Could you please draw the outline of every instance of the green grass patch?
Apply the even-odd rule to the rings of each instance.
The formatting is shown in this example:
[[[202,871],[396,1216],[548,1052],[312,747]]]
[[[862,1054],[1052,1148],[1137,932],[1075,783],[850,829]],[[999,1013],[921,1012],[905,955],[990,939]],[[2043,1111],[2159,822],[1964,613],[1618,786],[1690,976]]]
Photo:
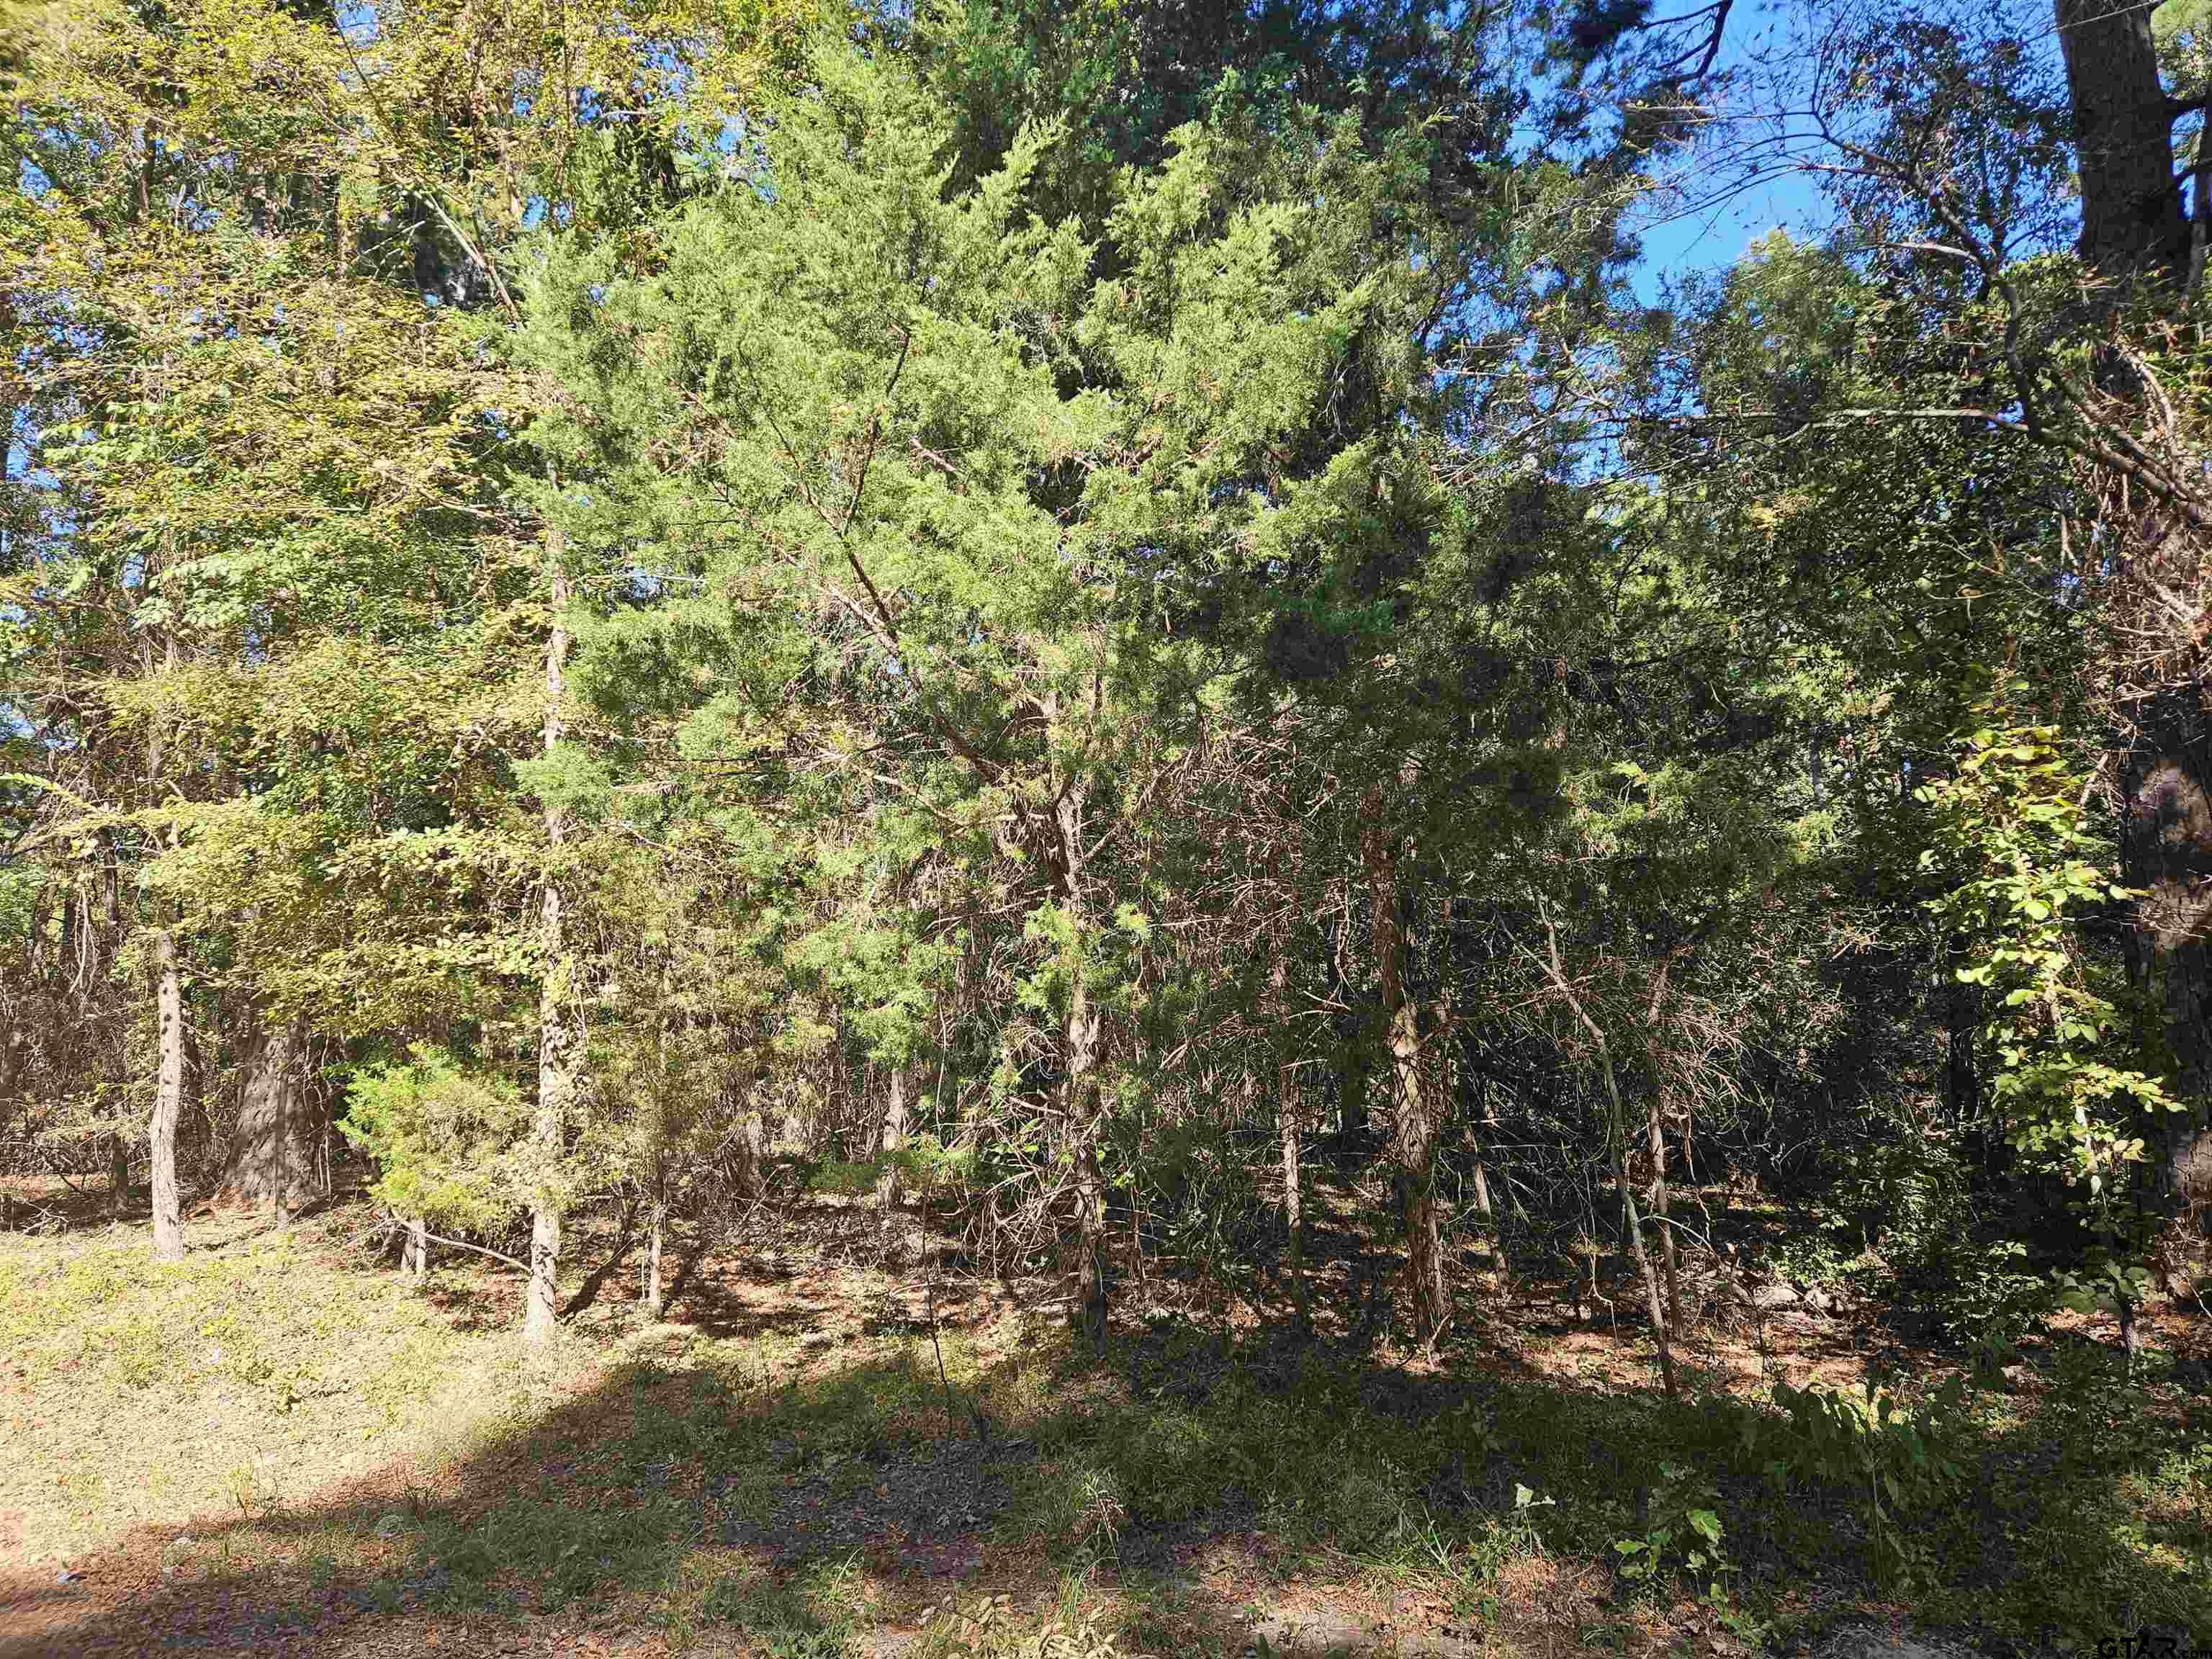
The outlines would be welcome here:
[[[720,1340],[635,1332],[526,1359],[511,1332],[467,1333],[383,1275],[353,1271],[302,1234],[266,1236],[157,1269],[135,1239],[0,1243],[0,1328],[36,1407],[17,1434],[30,1455],[0,1466],[0,1507],[21,1508],[47,1548],[204,1513],[237,1516],[236,1536],[282,1539],[289,1597],[478,1618],[625,1603],[658,1620],[678,1645],[732,1629],[767,1652],[813,1656],[855,1651],[874,1621],[897,1616],[944,1654],[1233,1650],[1231,1620],[1192,1601],[1188,1561],[1229,1540],[1253,1562],[1240,1589],[1261,1602],[1290,1584],[1376,1604],[1442,1606],[1460,1626],[1506,1627],[1543,1571],[1611,1587],[1606,1620],[1698,1613],[1747,1635],[1793,1641],[1840,1607],[1890,1606],[1989,1648],[2089,1643],[2117,1629],[2212,1633],[2212,1418],[2151,1364],[2132,1385],[2112,1353],[2075,1342],[2052,1347],[2040,1382],[2019,1395],[1900,1383],[1876,1395],[1785,1394],[1771,1404],[1602,1392],[1465,1363],[1457,1375],[1411,1375],[1327,1346],[1243,1345],[1177,1326],[1122,1338],[1102,1358],[1031,1328],[986,1359],[968,1334],[946,1334],[950,1411],[929,1340],[896,1334],[816,1357],[780,1335]],[[179,1571],[252,1575],[227,1533],[196,1530]],[[933,1549],[1028,1598],[921,1577],[908,1564]],[[384,1478],[380,1496],[348,1495],[351,1475]]]

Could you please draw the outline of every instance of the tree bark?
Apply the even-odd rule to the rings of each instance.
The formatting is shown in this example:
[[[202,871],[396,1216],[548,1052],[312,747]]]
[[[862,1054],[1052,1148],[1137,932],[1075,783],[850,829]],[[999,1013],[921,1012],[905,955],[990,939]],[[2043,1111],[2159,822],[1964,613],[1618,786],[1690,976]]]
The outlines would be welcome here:
[[[1508,1261],[1503,1245],[1499,1216],[1490,1191],[1485,1164],[1479,1156],[1473,1165],[1477,1212],[1482,1217],[1486,1234],[1482,1253],[1489,1271],[1501,1285],[1506,1282],[1509,1273]]]
[[[1105,1245],[1107,1220],[1104,1202],[1104,1185],[1096,1146],[1085,1143],[1077,1154],[1076,1176],[1079,1241],[1076,1304],[1081,1331],[1093,1343],[1103,1342],[1108,1332],[1109,1299],[1106,1281]]]
[[[406,1218],[401,1266],[403,1277],[410,1290],[419,1291],[426,1285],[428,1269],[428,1243],[426,1218],[417,1216]]]
[[[176,1133],[184,1091],[184,1058],[182,992],[174,934],[164,928],[154,939],[159,1051],[156,1091],[149,1133],[152,1155],[151,1190],[155,1252],[157,1261],[181,1261],[185,1253],[175,1155]]]
[[[1395,1109],[1391,1147],[1407,1242],[1407,1271],[1415,1340],[1433,1344],[1449,1319],[1436,1189],[1436,1155],[1441,1135],[1441,1115],[1422,1079],[1419,1009],[1406,984],[1404,931],[1399,921],[1396,839],[1385,825],[1379,788],[1368,797],[1364,849],[1373,908],[1373,936],[1392,1074]]]
[[[304,1023],[295,1020],[268,1030],[257,1023],[246,1042],[239,1121],[230,1164],[217,1194],[219,1200],[276,1216],[298,1207],[310,1190],[315,1150],[314,1129],[307,1109],[305,1071],[307,1036]]]
[[[1335,1077],[1337,1103],[1335,1140],[1339,1155],[1346,1153],[1370,1132],[1367,1092],[1367,1066],[1364,1046],[1341,1028],[1348,1010],[1356,1009],[1359,998],[1353,987],[1351,971],[1353,877],[1348,872],[1344,876],[1333,945],[1323,957],[1330,990],[1342,1007],[1337,1015],[1342,1040],[1338,1043]]]
[[[644,1301],[647,1316],[658,1322],[663,1315],[662,1261],[666,1211],[665,1182],[663,1172],[656,1169],[650,1217],[650,1231]]]
[[[559,863],[567,833],[566,813],[550,800],[543,807],[549,864],[541,903],[539,942],[543,953],[539,1013],[538,1097],[532,1131],[538,1190],[535,1194],[524,1326],[525,1340],[536,1345],[550,1339],[558,1316],[557,1287],[563,1218],[556,1171],[575,1088],[574,1058],[565,1006],[568,990],[564,925]],[[556,526],[547,527],[544,548],[551,621],[546,646],[543,750],[549,757],[557,750],[564,734],[565,667],[568,642],[565,616],[570,596],[562,535]]]
[[[1100,1014],[1091,1001],[1083,952],[1086,945],[1083,908],[1085,793],[1081,783],[1071,781],[1060,791],[1053,810],[1060,895],[1069,921],[1072,955],[1068,997],[1063,1019],[1062,1119],[1073,1145],[1078,1231],[1075,1305],[1079,1328],[1094,1342],[1103,1340],[1108,1330],[1109,1302],[1106,1279],[1106,1218],[1103,1179],[1097,1155],[1097,1069],[1101,1031]]]
[[[1646,1241],[1630,1176],[1627,1155],[1628,1124],[1609,1050],[1601,1030],[1585,1018],[1586,1025],[1596,1041],[1613,1123],[1613,1174],[1621,1198],[1625,1229],[1646,1297],[1647,1310],[1652,1323],[1664,1390],[1671,1399],[1678,1395],[1677,1378],[1671,1351],[1673,1322],[1669,1303],[1662,1297],[1661,1279]]]
[[[131,1195],[129,1140],[118,1132],[109,1135],[109,1200],[112,1218],[119,1220],[126,1213]]]
[[[2212,796],[2200,780],[2212,775],[2205,718],[2197,708],[2198,689],[2191,684],[2170,692],[2138,720],[2148,744],[2127,771],[2129,880],[2146,894],[2136,905],[2136,950],[2155,976],[2162,999],[2166,1038],[2176,1067],[2174,1094],[2191,1109],[2159,1127],[2154,1148],[2159,1185],[2167,1197],[2178,1193],[2181,1172],[2208,1141],[2203,1108],[2212,1090]]]
[[[2056,0],[2056,18],[2069,88],[2083,210],[2081,254],[2094,269],[2110,277],[2158,274],[2179,278],[2186,271],[2191,239],[2175,173],[2170,113],[2151,28],[2151,0]]]
[[[185,1250],[176,1166],[175,1141],[185,1085],[185,1039],[181,980],[175,934],[168,927],[157,925],[152,943],[155,981],[158,1053],[155,1095],[149,1126],[152,1213],[155,1253],[157,1261],[181,1261]],[[149,806],[160,804],[165,783],[165,731],[158,711],[149,719],[147,783]],[[179,654],[174,635],[165,631],[161,648],[164,670],[174,670]],[[149,586],[155,573],[150,564],[145,578]],[[147,672],[152,677],[150,641]]]
[[[1278,1103],[1281,1176],[1284,1182],[1286,1264],[1298,1326],[1304,1331],[1310,1328],[1312,1322],[1310,1291],[1305,1273],[1302,1178],[1301,1121],[1296,1102],[1290,1091],[1287,1074],[1281,1079]]]
[[[880,1162],[876,1194],[879,1226],[887,1230],[893,1218],[899,1194],[897,1158],[904,1144],[908,1127],[906,1069],[902,1065],[890,1067],[888,1088],[888,1100],[880,1127],[878,1153]]]
[[[1671,1349],[1671,1322],[1662,1301],[1660,1282],[1644,1236],[1641,1217],[1638,1214],[1633,1189],[1627,1176],[1624,1145],[1616,1152],[1616,1174],[1624,1201],[1625,1220],[1632,1251],[1646,1294],[1647,1309],[1654,1330],[1664,1390],[1671,1399],[1678,1396],[1678,1384]]]
[[[1646,1124],[1648,1153],[1652,1165],[1647,1201],[1659,1232],[1659,1254],[1668,1325],[1679,1328],[1680,1322],[1680,1299],[1677,1247],[1670,1221],[1669,1191],[1666,1176],[1666,1151],[1662,1107],[1657,1090],[1653,1088],[1647,1097]]]
[[[1276,1054],[1274,1110],[1277,1124],[1279,1169],[1284,1188],[1285,1261],[1299,1328],[1308,1330],[1311,1323],[1310,1297],[1304,1273],[1302,1177],[1302,1116],[1285,1037],[1288,1026],[1288,956],[1280,941],[1276,941],[1269,975],[1266,1009]],[[1247,1073],[1247,1094],[1252,1093],[1250,1073]]]

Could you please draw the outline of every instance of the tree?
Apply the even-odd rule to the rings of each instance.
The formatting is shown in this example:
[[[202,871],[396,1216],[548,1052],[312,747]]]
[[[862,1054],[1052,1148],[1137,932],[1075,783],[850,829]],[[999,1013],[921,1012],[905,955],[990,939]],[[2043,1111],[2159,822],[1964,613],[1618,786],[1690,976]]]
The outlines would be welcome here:
[[[2081,203],[2081,252],[2087,265],[2107,279],[2155,275],[2174,283],[2189,271],[2191,237],[2176,177],[2172,128],[2186,111],[2165,89],[2153,27],[2154,5],[2099,3],[2099,0],[2056,0],[2056,24],[2065,65]]]
[[[1110,220],[1126,273],[1096,283],[1077,227],[1021,222],[1022,186],[1042,154],[1041,137],[1018,146],[1006,168],[948,198],[933,161],[943,130],[909,80],[823,48],[816,98],[773,105],[743,175],[656,233],[661,258],[639,276],[570,238],[529,282],[531,362],[574,395],[556,449],[578,484],[571,537],[606,550],[651,604],[609,615],[599,651],[630,653],[660,682],[728,686],[687,699],[680,742],[779,813],[881,811],[886,828],[925,815],[961,863],[1007,882],[1020,919],[1021,1003],[1043,1018],[1019,1029],[1002,1085],[1038,1115],[1075,1223],[1080,1321],[1102,1333],[1106,1307],[1104,1121],[1111,1113],[1135,945],[1150,927],[1127,859],[1220,709],[1235,633],[1172,623],[1232,589],[1241,564],[1327,547],[1334,526],[1377,520],[1421,490],[1418,456],[1382,430],[1334,446],[1325,437],[1353,365],[1401,361],[1423,316],[1461,276],[1376,254],[1340,263],[1351,228],[1323,204],[1376,202],[1413,173],[1404,149],[1364,150],[1353,127],[1311,121],[1274,134],[1246,116],[1186,133],[1163,169],[1132,179]],[[1253,156],[1266,159],[1253,184],[1233,182]]]

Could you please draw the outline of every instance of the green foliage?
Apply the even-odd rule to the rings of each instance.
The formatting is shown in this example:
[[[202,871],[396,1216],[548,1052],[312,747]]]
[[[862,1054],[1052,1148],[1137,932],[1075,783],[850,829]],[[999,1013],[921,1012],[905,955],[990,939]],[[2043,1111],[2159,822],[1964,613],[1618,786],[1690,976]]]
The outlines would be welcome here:
[[[809,1170],[805,1182],[810,1192],[856,1198],[873,1194],[886,1170],[896,1170],[901,1189],[925,1198],[956,1195],[967,1190],[975,1178],[976,1162],[973,1148],[946,1148],[933,1134],[924,1133],[905,1140],[896,1152],[862,1160],[822,1159]]]
[[[2056,726],[2024,722],[2016,712],[2027,688],[2002,673],[1976,711],[1980,723],[1960,740],[1954,777],[1922,787],[1917,795],[1935,811],[1935,843],[1923,856],[1923,869],[1948,873],[1951,884],[1929,908],[1966,942],[1958,980],[1983,992],[1985,1035],[1997,1058],[1993,1103],[2014,1147],[2080,1192],[2112,1293],[2124,1296],[2136,1280],[2126,1261],[2142,1248],[2142,1212],[2127,1205],[2130,1168],[2144,1162],[2148,1125],[2187,1109],[2154,1075],[2124,1062],[2131,1035],[2121,1011],[2117,966],[2084,948],[2081,926],[2108,906],[2140,896],[2118,883],[2106,844],[2087,816],[2089,784],[2066,757]]]
[[[484,1074],[427,1045],[416,1045],[407,1061],[357,1071],[349,1085],[347,1109],[338,1126],[348,1140],[374,1161],[378,1174],[369,1190],[375,1200],[402,1215],[481,1233],[500,1229],[526,1200],[531,1188],[515,1153],[528,1121],[528,1106],[510,1079]]]
[[[1924,1512],[1947,1498],[1965,1478],[1966,1468],[1956,1452],[1957,1422],[1964,1409],[1962,1388],[1955,1378],[1928,1407],[1913,1411],[1871,1382],[1860,1392],[1776,1383],[1772,1401],[1785,1415],[1783,1421],[1747,1416],[1741,1427],[1741,1446],[1779,1492],[1803,1480],[1841,1487],[1855,1497],[1876,1561],[1883,1572],[1906,1585],[1925,1578],[1933,1565],[1921,1528]]]
[[[1632,1582],[1649,1583],[1676,1568],[1705,1582],[1708,1595],[1719,1599],[1722,1577],[1736,1571],[1723,1546],[1723,1528],[1718,1511],[1719,1489],[1684,1466],[1663,1462],[1645,1503],[1646,1528],[1640,1536],[1616,1540],[1613,1547],[1623,1577]]]
[[[2141,1305],[2151,1285],[2151,1273],[2141,1265],[2101,1258],[2094,1261],[2087,1272],[2065,1271],[2057,1277],[2057,1290],[2058,1304],[2084,1314]]]
[[[1935,811],[1935,843],[1923,856],[1923,869],[1955,872],[1957,878],[1930,908],[1970,942],[1959,981],[1983,988],[1990,1010],[1987,1030],[1999,1061],[1994,1094],[2017,1147],[2102,1200],[2144,1149],[2141,1137],[2124,1133],[2122,1113],[2181,1110],[2154,1077],[2109,1059],[2125,1033],[2109,969],[2079,948],[2081,921],[2133,894],[2116,881],[2106,846],[2087,817],[2087,783],[2063,752],[2057,727],[2021,723],[2012,712],[2025,687],[2001,677],[1990,696],[1976,709],[1984,721],[1961,739],[1954,775],[1916,792]]]
[[[1888,1302],[1934,1334],[1970,1344],[1991,1364],[2002,1364],[2051,1307],[2049,1280],[2027,1268],[2027,1247],[1995,1221],[1962,1152],[1958,1131],[1894,1125],[1893,1137],[1837,1154],[1835,1176],[1820,1212],[1826,1220],[1821,1232],[1791,1241],[1779,1255],[1793,1275],[1810,1282],[1851,1280],[1860,1294]]]
[[[699,1612],[708,1620],[737,1625],[762,1646],[769,1659],[842,1659],[852,1651],[856,1632],[858,1563],[851,1559],[821,1562],[792,1582],[780,1582],[754,1571],[738,1571],[716,1581],[702,1601]]]

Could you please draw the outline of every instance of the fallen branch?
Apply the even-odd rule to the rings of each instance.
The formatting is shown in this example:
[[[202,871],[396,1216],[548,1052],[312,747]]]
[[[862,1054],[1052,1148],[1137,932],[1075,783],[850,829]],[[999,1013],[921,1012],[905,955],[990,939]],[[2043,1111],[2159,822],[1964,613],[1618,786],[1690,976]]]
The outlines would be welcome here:
[[[487,1256],[526,1273],[530,1269],[526,1262],[498,1251],[466,1241],[430,1234],[426,1231],[421,1235],[427,1242],[459,1248]]]

